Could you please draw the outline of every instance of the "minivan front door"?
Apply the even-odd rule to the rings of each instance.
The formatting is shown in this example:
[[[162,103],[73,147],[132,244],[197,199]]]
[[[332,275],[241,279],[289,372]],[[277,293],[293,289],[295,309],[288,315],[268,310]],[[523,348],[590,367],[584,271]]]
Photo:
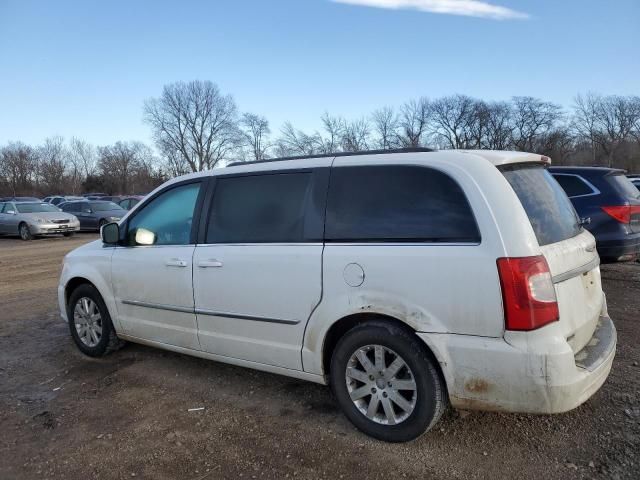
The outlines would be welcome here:
[[[194,296],[200,343],[203,350],[218,355],[297,370],[302,370],[301,349],[305,328],[309,317],[321,298],[323,204],[321,199],[325,177],[322,172],[297,171],[236,176],[217,176],[205,243],[196,247],[194,255]]]
[[[124,227],[126,231],[122,246],[116,248],[112,257],[112,281],[120,322],[126,335],[170,345],[199,350],[193,297],[192,280],[195,231],[192,227],[201,196],[201,182],[193,182],[172,187],[156,196],[133,216]]]

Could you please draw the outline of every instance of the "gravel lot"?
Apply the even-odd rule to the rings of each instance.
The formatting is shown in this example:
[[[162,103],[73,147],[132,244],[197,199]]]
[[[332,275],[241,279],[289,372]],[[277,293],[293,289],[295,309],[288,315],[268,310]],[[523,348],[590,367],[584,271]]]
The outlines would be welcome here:
[[[619,346],[611,377],[589,402],[566,415],[538,416],[449,411],[433,431],[408,444],[384,444],[358,433],[341,414],[326,387],[131,344],[107,358],[94,360],[80,354],[73,345],[66,324],[59,319],[56,303],[57,281],[64,253],[97,236],[82,234],[71,239],[55,238],[24,242],[0,237],[0,478],[200,479],[237,478],[460,478],[638,478],[640,460],[640,264],[607,265],[601,268],[610,311],[618,329]]]

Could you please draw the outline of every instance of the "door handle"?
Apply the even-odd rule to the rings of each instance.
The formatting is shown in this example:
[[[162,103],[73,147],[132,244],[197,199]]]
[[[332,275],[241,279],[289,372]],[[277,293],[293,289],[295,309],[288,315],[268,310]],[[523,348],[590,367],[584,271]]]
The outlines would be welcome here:
[[[167,260],[166,265],[166,266],[173,267],[187,267],[187,263],[186,261],[175,258],[173,259]]]
[[[222,262],[215,259],[210,259],[212,260],[202,261],[198,263],[198,267],[203,268],[209,268],[222,267],[223,263]]]

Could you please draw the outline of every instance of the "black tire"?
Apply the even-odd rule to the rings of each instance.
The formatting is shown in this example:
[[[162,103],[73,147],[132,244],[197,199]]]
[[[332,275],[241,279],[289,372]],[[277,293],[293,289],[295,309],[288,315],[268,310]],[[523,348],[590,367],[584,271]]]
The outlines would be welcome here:
[[[95,287],[89,284],[82,284],[71,293],[67,307],[67,316],[71,335],[76,345],[80,351],[89,356],[94,357],[100,357],[108,354],[121,348],[126,343],[118,338],[114,328],[107,308],[101,296]],[[75,307],[82,298],[87,298],[93,301],[96,306],[101,318],[100,323],[102,332],[98,342],[94,345],[88,345],[81,339],[76,324],[74,317]]]
[[[100,219],[99,223],[98,224],[98,232],[100,232],[103,226],[107,224],[108,222],[104,219]]]
[[[33,236],[31,232],[27,223],[23,222],[19,224],[18,231],[20,238],[25,241],[33,240]]]
[[[411,332],[390,322],[374,320],[359,325],[348,331],[339,341],[332,355],[330,371],[330,382],[334,395],[348,419],[361,431],[375,438],[389,442],[403,442],[415,439],[433,427],[438,421],[448,405],[445,383],[435,365],[435,361],[425,345]],[[352,356],[360,349],[372,345],[380,345],[400,356],[413,374],[408,376],[415,382],[415,398],[412,397],[413,409],[404,420],[394,425],[380,423],[371,419],[361,412],[352,400],[348,389],[346,369]],[[385,395],[385,385],[376,391],[378,395]],[[382,416],[386,414],[384,410],[377,415]],[[395,410],[397,404],[392,402]]]
[[[75,232],[67,232],[62,234],[64,235],[62,236],[67,237],[73,237],[75,234]]]

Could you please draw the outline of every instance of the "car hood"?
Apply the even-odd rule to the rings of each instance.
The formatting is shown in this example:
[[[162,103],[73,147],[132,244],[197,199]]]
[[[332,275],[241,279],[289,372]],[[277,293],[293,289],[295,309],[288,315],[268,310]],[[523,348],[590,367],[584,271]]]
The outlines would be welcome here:
[[[20,213],[19,215],[27,219],[34,219],[39,218],[43,219],[47,221],[62,220],[67,220],[72,221],[77,218],[73,215],[68,213],[62,212],[36,212],[34,213]]]

